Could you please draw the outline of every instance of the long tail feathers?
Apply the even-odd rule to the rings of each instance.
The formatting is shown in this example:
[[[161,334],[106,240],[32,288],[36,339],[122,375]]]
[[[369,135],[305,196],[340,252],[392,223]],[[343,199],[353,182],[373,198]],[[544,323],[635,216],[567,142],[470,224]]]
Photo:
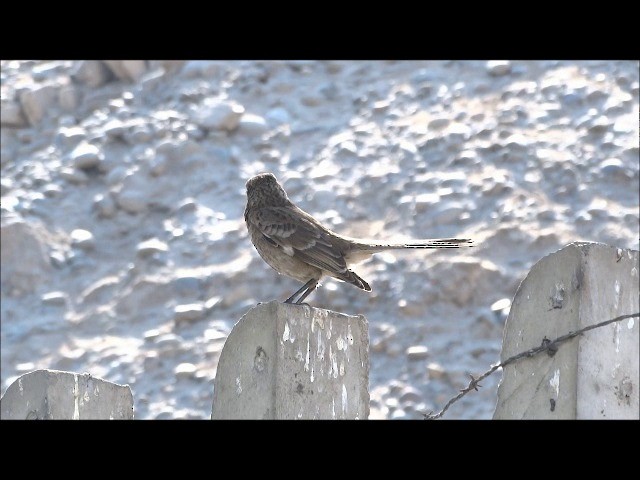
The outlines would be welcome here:
[[[446,238],[444,239],[429,239],[413,241],[409,243],[387,244],[371,244],[370,246],[371,250],[375,250],[380,251],[390,249],[419,248],[429,249],[442,248],[474,247],[473,240],[469,239]]]

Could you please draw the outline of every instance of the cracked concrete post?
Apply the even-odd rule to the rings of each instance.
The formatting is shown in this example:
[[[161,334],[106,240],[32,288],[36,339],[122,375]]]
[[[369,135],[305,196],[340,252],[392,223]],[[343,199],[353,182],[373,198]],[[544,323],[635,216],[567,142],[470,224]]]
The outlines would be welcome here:
[[[50,370],[37,370],[22,375],[8,387],[0,402],[0,419],[50,419],[54,420],[89,419],[133,419],[133,398],[129,385],[122,386],[87,374]]]
[[[639,321],[635,317],[589,331],[559,346],[558,352],[552,357],[545,353],[516,362],[504,368],[494,419],[639,419]],[[569,332],[619,316],[639,312],[639,252],[596,243],[573,243],[539,261],[531,270],[518,289],[505,327],[501,360],[528,349],[539,346],[545,337],[551,340]]]
[[[235,325],[222,350],[216,374],[211,419],[367,419],[369,414],[369,398],[368,383],[369,363],[368,352],[369,348],[368,323],[363,316],[352,316],[304,305],[291,305],[274,301],[251,308]]]

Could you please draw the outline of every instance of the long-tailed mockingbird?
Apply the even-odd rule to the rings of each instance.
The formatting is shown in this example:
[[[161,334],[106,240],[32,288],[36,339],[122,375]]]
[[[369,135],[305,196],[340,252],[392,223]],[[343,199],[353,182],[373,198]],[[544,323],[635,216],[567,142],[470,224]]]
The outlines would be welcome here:
[[[260,173],[246,182],[247,203],[244,215],[251,241],[262,258],[276,271],[304,283],[305,284],[284,302],[300,304],[317,286],[321,278],[327,275],[352,284],[366,291],[371,291],[369,284],[350,269],[351,265],[367,259],[373,254],[386,250],[416,248],[457,248],[472,245],[472,240],[455,238],[412,240],[401,243],[383,243],[346,237],[338,234],[321,225],[319,221],[293,204],[272,173]],[[298,301],[293,301],[299,295]]]

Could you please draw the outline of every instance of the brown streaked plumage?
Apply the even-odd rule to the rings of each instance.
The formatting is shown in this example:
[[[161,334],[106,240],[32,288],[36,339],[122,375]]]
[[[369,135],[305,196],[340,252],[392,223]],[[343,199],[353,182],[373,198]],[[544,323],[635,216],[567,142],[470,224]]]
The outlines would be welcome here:
[[[402,243],[381,243],[369,240],[355,239],[340,235],[321,225],[316,219],[293,204],[272,173],[262,173],[251,178],[246,182],[247,196],[247,203],[244,216],[251,240],[261,257],[276,271],[304,283],[302,287],[284,302],[300,304],[316,287],[322,276],[328,275],[356,286],[366,291],[371,291],[369,284],[350,269],[351,265],[367,259],[374,254],[385,250],[415,248],[458,248],[464,246],[473,246],[472,240],[456,238],[413,240]],[[293,301],[299,295],[298,301]]]

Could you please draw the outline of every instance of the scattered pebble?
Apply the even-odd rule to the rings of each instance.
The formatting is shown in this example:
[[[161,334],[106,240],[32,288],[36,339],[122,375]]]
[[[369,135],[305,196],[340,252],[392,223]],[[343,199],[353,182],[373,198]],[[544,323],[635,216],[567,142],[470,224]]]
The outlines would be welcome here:
[[[77,168],[85,170],[97,167],[101,160],[101,154],[99,149],[94,145],[87,143],[81,143],[75,147],[71,153],[71,158],[73,165]]]
[[[497,77],[506,75],[511,73],[512,67],[510,61],[488,61],[486,65],[487,71],[489,75]]]
[[[259,136],[267,132],[269,128],[265,119],[257,115],[251,114],[243,114],[238,124],[239,132],[242,133],[253,136]]]
[[[493,303],[490,307],[491,311],[501,311],[507,309],[509,309],[511,305],[511,300],[508,298],[503,298]]]
[[[194,118],[198,125],[207,129],[232,131],[237,128],[243,115],[245,110],[243,106],[233,102],[215,102],[211,103],[206,103],[195,112]]]
[[[429,355],[429,351],[428,347],[421,345],[416,345],[407,348],[406,353],[408,359],[413,361],[418,360],[426,359]]]
[[[200,320],[205,317],[206,311],[206,307],[202,304],[198,303],[194,304],[177,305],[174,309],[174,320],[176,324],[185,323],[191,323]]]
[[[42,295],[41,300],[44,305],[53,306],[66,306],[68,302],[68,296],[66,293],[59,291],[53,291]]]
[[[168,245],[156,238],[155,238],[144,241],[138,244],[137,248],[136,248],[138,256],[142,257],[146,257],[154,254],[166,252],[169,250]]]
[[[446,375],[446,371],[445,370],[440,364],[434,362],[427,364],[427,371],[430,378],[436,380],[441,379]]]
[[[197,370],[197,368],[194,364],[190,363],[181,363],[176,367],[174,371],[175,375],[178,379],[188,379],[194,377]]]
[[[76,247],[86,251],[94,250],[95,246],[95,241],[94,237],[92,233],[86,230],[80,229],[74,229],[70,234],[71,244]]]

